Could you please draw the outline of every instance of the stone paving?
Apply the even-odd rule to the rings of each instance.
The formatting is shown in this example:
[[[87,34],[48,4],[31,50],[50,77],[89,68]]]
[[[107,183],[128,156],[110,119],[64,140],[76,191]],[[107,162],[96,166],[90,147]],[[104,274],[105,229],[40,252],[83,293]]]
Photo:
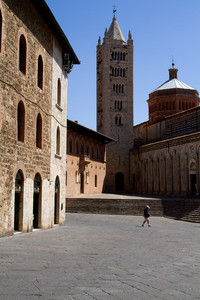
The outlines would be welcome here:
[[[151,217],[152,227],[141,227],[142,217],[136,216],[130,216],[90,214],[66,214],[66,225],[46,230],[40,230],[23,234],[16,234],[10,237],[0,238],[0,300],[24,300],[94,300],[119,299],[123,300],[152,299],[200,299],[200,224],[190,223],[158,217]]]

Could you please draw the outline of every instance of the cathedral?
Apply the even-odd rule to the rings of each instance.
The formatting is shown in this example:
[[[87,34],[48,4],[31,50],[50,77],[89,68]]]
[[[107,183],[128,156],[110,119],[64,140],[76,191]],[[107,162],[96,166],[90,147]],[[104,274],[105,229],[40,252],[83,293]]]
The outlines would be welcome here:
[[[169,71],[169,79],[149,94],[148,104],[149,114],[149,120],[133,127],[133,42],[130,31],[126,42],[114,15],[110,28],[105,30],[103,41],[99,37],[97,48],[97,131],[107,135],[114,139],[116,143],[111,143],[107,150],[107,168],[105,190],[111,193],[124,193],[163,196],[178,196],[183,197],[198,196],[200,187],[200,148],[199,144],[200,136],[200,119],[199,94],[195,89],[178,79],[178,72],[173,63]]]

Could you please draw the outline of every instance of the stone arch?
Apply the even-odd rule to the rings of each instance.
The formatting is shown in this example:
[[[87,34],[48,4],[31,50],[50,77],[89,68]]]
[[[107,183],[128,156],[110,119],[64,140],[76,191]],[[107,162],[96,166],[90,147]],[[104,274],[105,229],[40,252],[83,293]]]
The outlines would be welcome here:
[[[196,170],[197,172],[197,167],[195,159],[191,159],[189,162],[189,190],[192,196],[195,196],[197,192],[197,177]]]
[[[23,229],[23,207],[24,189],[24,175],[22,170],[20,169],[18,169],[18,170],[15,177],[15,190],[14,209],[14,230],[18,231],[22,231]]]
[[[59,224],[59,215],[60,199],[60,181],[59,176],[56,176],[55,183],[55,187],[54,202],[54,224]]]
[[[42,206],[42,178],[40,174],[41,173],[36,173],[34,179],[34,185],[33,202],[33,228],[41,228],[41,224]]]

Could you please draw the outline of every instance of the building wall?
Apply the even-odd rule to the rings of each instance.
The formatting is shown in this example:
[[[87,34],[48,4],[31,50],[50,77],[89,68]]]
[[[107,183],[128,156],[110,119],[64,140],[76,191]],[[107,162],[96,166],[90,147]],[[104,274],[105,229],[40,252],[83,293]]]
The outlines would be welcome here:
[[[0,58],[0,66],[1,70],[0,79],[0,173],[0,235],[12,234],[15,228],[16,214],[19,218],[17,230],[25,232],[30,231],[35,227],[40,228],[47,228],[53,226],[54,220],[55,177],[58,175],[60,179],[60,192],[59,223],[64,223],[65,188],[64,179],[66,160],[66,101],[67,79],[62,72],[61,63],[61,55],[62,49],[60,49],[53,34],[29,0],[0,0],[0,7],[2,18],[2,34]],[[19,42],[21,34],[26,40],[26,74],[19,70]],[[55,83],[59,75],[61,77],[63,98],[62,111],[55,107]],[[22,101],[24,108],[24,138],[21,142],[18,137],[18,104]],[[60,121],[62,141],[61,139],[61,158],[55,158],[55,129]],[[43,64],[43,87],[38,87],[38,60],[39,54],[42,58]],[[39,113],[41,117],[40,130],[42,140],[41,145],[36,145],[37,118]],[[37,173],[41,181],[40,188],[33,183]],[[20,172],[22,180],[21,185],[16,185],[15,178]],[[34,206],[38,205],[37,225],[33,225],[37,217],[34,213]],[[19,200],[19,207],[16,206]]]
[[[106,170],[106,163],[105,144],[91,137],[86,136],[77,132],[73,132],[72,130],[68,130],[67,165],[66,191],[66,197],[83,193],[86,194],[96,194],[103,193],[104,189]],[[69,141],[72,141],[72,146],[69,146]],[[77,144],[79,145],[78,148],[79,150],[77,152]],[[84,145],[84,150],[82,149],[82,145]],[[70,152],[70,147],[72,147],[71,150]],[[96,177],[96,183],[95,180],[95,175]]]
[[[59,45],[56,39],[54,37],[53,44],[53,59],[52,82],[52,112],[53,116],[51,124],[51,176],[51,187],[53,190],[52,192],[51,209],[54,213],[55,205],[54,201],[55,197],[55,185],[56,177],[58,176],[60,185],[59,192],[58,200],[59,204],[59,211],[58,213],[59,223],[63,224],[65,219],[65,187],[66,165],[66,159],[67,121],[67,99],[68,77],[67,73],[63,71],[63,50]],[[60,135],[60,139],[57,135],[59,129]],[[60,150],[57,149],[58,143]],[[60,90],[60,96],[59,93],[59,88]]]
[[[131,151],[131,162],[132,184],[132,191],[135,193],[150,195],[181,196],[181,197],[194,196],[199,196],[200,185],[199,166],[200,166],[199,155],[200,150],[199,143],[200,134],[197,132],[170,139],[147,144]]]

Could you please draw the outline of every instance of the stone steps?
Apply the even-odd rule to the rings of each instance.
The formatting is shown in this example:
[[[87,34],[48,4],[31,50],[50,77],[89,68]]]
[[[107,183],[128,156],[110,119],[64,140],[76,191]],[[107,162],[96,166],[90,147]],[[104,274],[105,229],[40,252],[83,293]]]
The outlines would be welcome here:
[[[200,222],[200,199],[189,199],[155,198],[128,198],[124,199],[118,198],[88,198],[84,196],[83,198],[66,198],[66,212],[77,213],[95,213],[104,214],[139,215],[143,215],[144,207],[148,204],[151,208],[151,216],[161,216],[187,221],[196,222]]]

